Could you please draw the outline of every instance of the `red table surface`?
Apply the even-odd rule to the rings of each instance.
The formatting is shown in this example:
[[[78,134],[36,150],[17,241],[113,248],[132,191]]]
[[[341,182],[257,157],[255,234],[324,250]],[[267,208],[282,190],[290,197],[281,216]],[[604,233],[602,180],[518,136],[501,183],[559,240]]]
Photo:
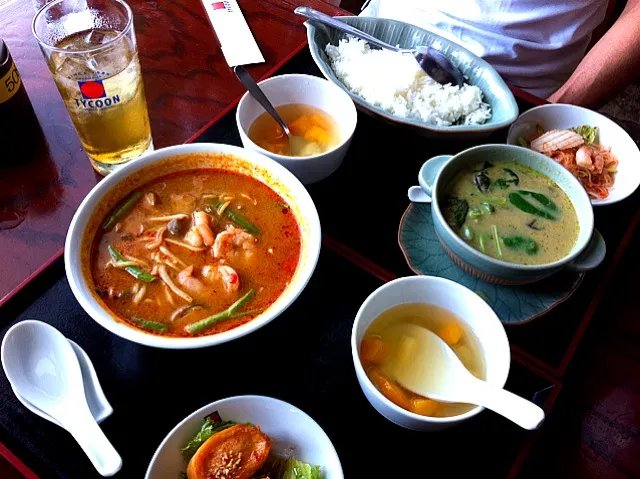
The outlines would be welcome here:
[[[101,179],[92,170],[31,30],[31,23],[35,12],[31,0],[14,0],[0,8],[0,35],[7,44],[21,75],[42,131],[26,129],[20,138],[8,138],[2,134],[2,123],[10,119],[0,118],[0,145],[17,142],[35,147],[23,156],[0,154],[0,228],[17,216],[24,219],[16,227],[0,230],[0,251],[4,254],[0,266],[0,304],[6,302],[22,283],[39,273],[52,258],[59,256],[68,226],[75,211],[88,192]],[[150,0],[129,0],[132,7],[155,148],[186,142],[243,93],[243,89],[227,65],[201,2],[185,0],[158,2]],[[332,15],[349,14],[321,0],[238,0],[265,59],[265,63],[247,67],[254,77],[263,78],[305,45],[306,35],[302,18],[292,14],[295,7],[303,3]]]

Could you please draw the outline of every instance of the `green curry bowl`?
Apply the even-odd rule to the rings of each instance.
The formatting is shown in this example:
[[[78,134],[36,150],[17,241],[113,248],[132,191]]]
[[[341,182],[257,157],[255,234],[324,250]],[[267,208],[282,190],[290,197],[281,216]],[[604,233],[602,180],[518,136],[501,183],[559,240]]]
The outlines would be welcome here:
[[[565,268],[582,271],[594,269],[604,260],[606,248],[603,238],[594,227],[594,217],[590,199],[579,181],[565,168],[546,156],[525,148],[509,145],[487,144],[468,149],[454,156],[444,155],[431,158],[421,168],[418,178],[424,195],[413,195],[413,200],[432,203],[431,212],[436,233],[443,248],[453,261],[465,271],[487,282],[510,285],[525,284],[541,280]]]

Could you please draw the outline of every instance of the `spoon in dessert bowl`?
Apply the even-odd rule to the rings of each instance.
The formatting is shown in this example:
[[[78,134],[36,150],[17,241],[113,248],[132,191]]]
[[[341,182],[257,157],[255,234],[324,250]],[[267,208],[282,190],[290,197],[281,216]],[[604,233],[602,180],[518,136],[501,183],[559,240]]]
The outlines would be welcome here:
[[[388,351],[395,359],[388,362],[388,374],[405,388],[419,395],[439,401],[471,404],[485,407],[505,417],[525,429],[532,430],[537,429],[543,422],[545,415],[543,410],[533,403],[510,392],[490,384],[472,375],[463,364],[452,349],[438,336],[426,328],[410,323],[401,323],[390,328],[390,334],[397,335],[400,340],[395,342],[398,346],[395,351]]]
[[[279,125],[288,139],[288,154],[291,156],[299,156],[306,144],[305,138],[292,134],[288,126],[257,83],[249,73],[241,66],[235,66],[234,72],[239,81],[245,86],[251,95]]]

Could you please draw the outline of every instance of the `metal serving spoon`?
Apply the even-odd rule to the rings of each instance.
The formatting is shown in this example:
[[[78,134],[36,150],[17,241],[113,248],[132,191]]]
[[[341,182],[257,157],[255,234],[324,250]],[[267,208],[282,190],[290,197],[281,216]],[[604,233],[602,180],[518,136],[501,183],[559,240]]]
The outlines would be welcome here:
[[[289,152],[291,156],[299,156],[300,152],[307,142],[303,138],[292,134],[284,121],[275,108],[268,99],[257,83],[249,73],[241,66],[234,66],[234,72],[237,77],[253,97],[281,127],[288,138],[289,148]]]
[[[437,82],[444,85],[450,83],[461,87],[464,82],[464,78],[461,72],[452,64],[448,58],[439,51],[431,47],[425,46],[418,46],[411,48],[400,48],[386,43],[368,34],[341,21],[337,18],[332,17],[308,7],[299,6],[293,12],[310,20],[319,22],[366,41],[378,47],[396,52],[411,54],[425,73]]]
[[[510,392],[479,379],[472,375],[449,346],[438,336],[424,327],[408,323],[402,323],[389,329],[389,334],[398,335],[400,347],[389,353],[395,355],[396,360],[390,368],[390,375],[400,384],[414,393],[440,401],[480,405],[492,410],[528,430],[538,429],[545,417],[544,411],[533,403]]]

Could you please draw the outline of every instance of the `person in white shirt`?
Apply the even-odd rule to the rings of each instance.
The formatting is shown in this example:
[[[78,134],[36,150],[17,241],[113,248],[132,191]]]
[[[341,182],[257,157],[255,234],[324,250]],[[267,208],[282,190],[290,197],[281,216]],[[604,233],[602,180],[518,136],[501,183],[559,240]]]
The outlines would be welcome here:
[[[511,84],[550,101],[578,104],[589,107],[599,107],[640,74],[640,0],[629,0],[616,22],[585,56],[593,32],[604,20],[609,0],[368,0],[360,16],[371,16],[394,19],[422,27],[461,45],[487,60]]]

